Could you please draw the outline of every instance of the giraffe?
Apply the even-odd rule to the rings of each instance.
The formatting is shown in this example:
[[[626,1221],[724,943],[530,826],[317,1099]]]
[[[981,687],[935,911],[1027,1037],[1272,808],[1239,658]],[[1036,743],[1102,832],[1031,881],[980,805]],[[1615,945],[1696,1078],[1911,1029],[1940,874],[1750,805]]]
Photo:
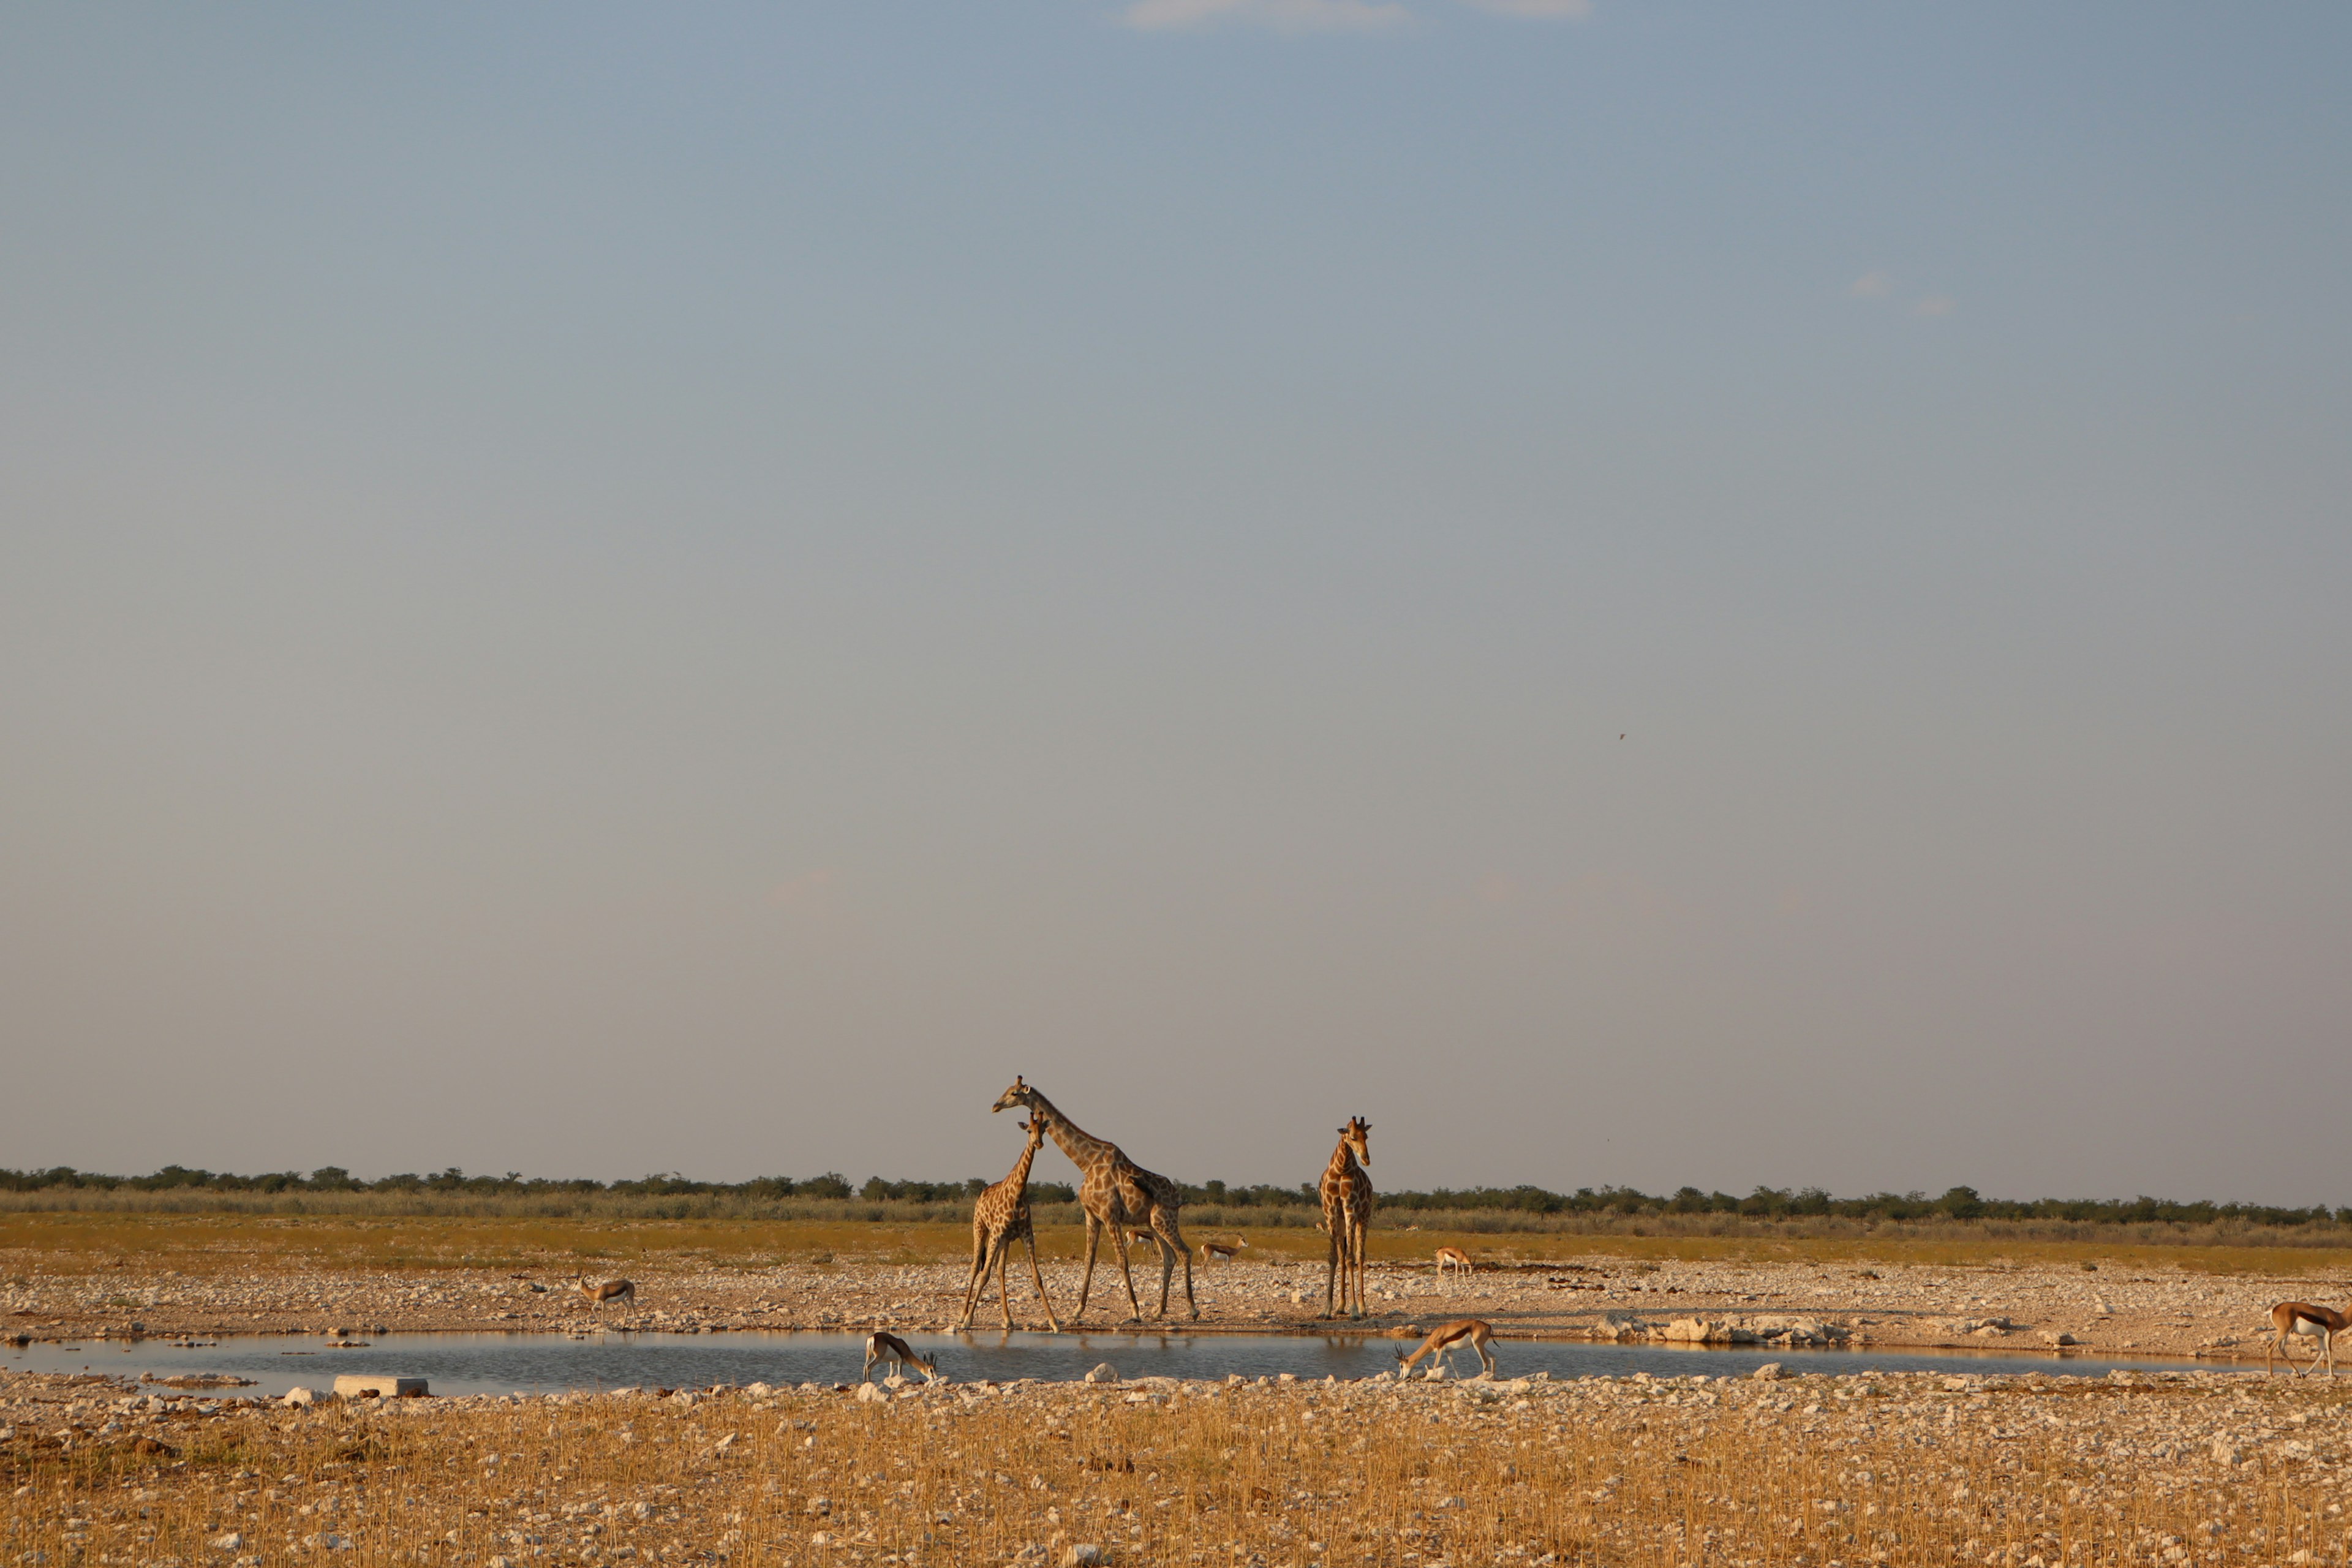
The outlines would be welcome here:
[[[1024,1104],[1082,1173],[1080,1198],[1087,1230],[1086,1268],[1073,1324],[1083,1319],[1102,1233],[1108,1228],[1130,1300],[1131,1322],[1143,1320],[1128,1255],[1125,1226],[1148,1225],[1160,1247],[1163,1272],[1158,1316],[1166,1317],[1174,1266],[1182,1259],[1189,1316],[1199,1318],[1193,1289],[1192,1256],[1178,1222],[1181,1196],[1172,1181],[1138,1167],[1114,1144],[1084,1132],[1033,1087],[1019,1079],[998,1099],[992,1112]]]
[[[991,1271],[996,1272],[1005,1329],[1015,1327],[1009,1308],[1009,1249],[1015,1240],[1027,1241],[1035,1283],[1052,1331],[1058,1333],[1059,1326],[1042,1279],[1026,1191],[1030,1169],[1046,1134],[1040,1118],[1020,1123],[1027,1138],[1026,1147],[1007,1177],[985,1189],[977,1200],[973,1216],[973,1260],[964,1311],[958,1329],[968,1329]]]
[[[1329,1236],[1326,1318],[1335,1317],[1333,1295],[1336,1283],[1338,1312],[1346,1313],[1352,1285],[1355,1317],[1365,1315],[1364,1259],[1366,1235],[1373,1205],[1373,1188],[1368,1174],[1357,1160],[1369,1163],[1369,1123],[1359,1115],[1339,1130],[1339,1142],[1320,1180],[1318,1193],[1324,1214],[1324,1227]]]

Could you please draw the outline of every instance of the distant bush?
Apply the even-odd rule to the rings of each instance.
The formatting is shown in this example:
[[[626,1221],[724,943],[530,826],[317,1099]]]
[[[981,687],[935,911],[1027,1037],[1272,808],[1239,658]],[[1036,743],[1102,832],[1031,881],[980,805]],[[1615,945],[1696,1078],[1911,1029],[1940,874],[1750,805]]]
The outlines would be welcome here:
[[[1769,1222],[1828,1219],[1864,1222],[2063,1222],[2076,1225],[2299,1227],[2352,1224],[2352,1206],[2304,1208],[2151,1198],[2000,1200],[1958,1185],[1932,1199],[1918,1192],[1837,1198],[1820,1188],[1778,1189],[1759,1185],[1744,1197],[1685,1186],[1661,1197],[1626,1187],[1581,1188],[1567,1194],[1526,1185],[1384,1192],[1378,1198],[1383,1213],[1491,1215],[1500,1223],[1523,1224],[1548,1215],[1559,1220],[1715,1216]],[[798,1200],[862,1200],[878,1218],[898,1208],[965,1205],[988,1184],[983,1177],[941,1182],[871,1178],[856,1189],[837,1172],[800,1179],[769,1175],[732,1184],[692,1180],[672,1172],[618,1181],[468,1174],[455,1166],[427,1176],[406,1172],[363,1182],[340,1167],[242,1176],[172,1164],[145,1176],[117,1176],[61,1166],[34,1172],[0,1168],[0,1194],[154,1194],[195,1200],[199,1194],[409,1194],[420,1198],[684,1200],[673,1209],[683,1215]],[[1264,1223],[1306,1223],[1318,1205],[1314,1184],[1234,1186],[1214,1181],[1179,1187],[1188,1205],[1256,1224],[1241,1211],[1264,1211]],[[1075,1204],[1077,1191],[1065,1183],[1032,1182],[1031,1201],[1041,1205]]]

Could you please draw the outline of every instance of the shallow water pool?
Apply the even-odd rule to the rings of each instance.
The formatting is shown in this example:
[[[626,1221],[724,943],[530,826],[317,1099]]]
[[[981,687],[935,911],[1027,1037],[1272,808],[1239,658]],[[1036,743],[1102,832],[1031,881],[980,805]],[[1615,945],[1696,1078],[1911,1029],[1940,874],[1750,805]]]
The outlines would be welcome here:
[[[254,1380],[254,1385],[219,1393],[278,1394],[296,1385],[327,1387],[341,1373],[423,1375],[436,1394],[545,1392],[629,1386],[691,1387],[764,1382],[778,1384],[854,1382],[861,1373],[864,1334],[835,1331],[755,1331],[685,1335],[613,1332],[579,1340],[551,1334],[434,1333],[384,1335],[358,1349],[325,1349],[318,1340],[286,1336],[228,1337],[195,1344],[158,1339],[42,1343],[0,1352],[0,1366],[28,1372],[95,1372],[124,1376],[223,1373]],[[957,1380],[1076,1379],[1106,1361],[1124,1375],[1218,1379],[1232,1374],[1360,1378],[1391,1369],[1402,1341],[1341,1335],[1184,1334],[906,1333],[917,1352],[935,1358],[940,1375]],[[1740,1375],[1775,1361],[1792,1373],[1883,1371],[2100,1375],[2117,1368],[2153,1372],[2197,1370],[2196,1363],[1976,1352],[1876,1353],[1503,1340],[1494,1349],[1505,1377],[1545,1371],[1555,1378],[1628,1375]],[[1475,1357],[1458,1352],[1456,1370],[1475,1372]]]

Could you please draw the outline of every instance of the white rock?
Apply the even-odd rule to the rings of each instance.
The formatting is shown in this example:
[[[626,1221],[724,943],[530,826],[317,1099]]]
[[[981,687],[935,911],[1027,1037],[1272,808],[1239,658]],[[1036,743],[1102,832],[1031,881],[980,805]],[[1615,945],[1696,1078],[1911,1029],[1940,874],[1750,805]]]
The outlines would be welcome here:
[[[384,1398],[422,1396],[428,1393],[427,1380],[422,1377],[362,1374],[342,1374],[335,1378],[334,1392],[340,1397],[362,1397],[372,1394]]]
[[[1767,1363],[1757,1367],[1749,1375],[1753,1379],[1766,1381],[1778,1380],[1783,1376],[1783,1368],[1780,1363]]]
[[[239,1532],[231,1531],[213,1538],[207,1543],[215,1550],[233,1552],[241,1548],[244,1544],[245,1537]]]
[[[1084,1381],[1088,1384],[1114,1384],[1120,1381],[1120,1375],[1117,1369],[1108,1363],[1102,1363],[1085,1374]]]
[[[1060,1560],[1062,1568],[1098,1568],[1108,1562],[1108,1556],[1104,1548],[1097,1544],[1087,1543],[1068,1545]]]
[[[291,1389],[282,1397],[281,1404],[288,1406],[308,1406],[315,1403],[318,1396],[311,1388],[298,1386]]]
[[[887,1402],[890,1396],[887,1391],[871,1382],[860,1382],[855,1391],[854,1397],[857,1402],[870,1404]]]

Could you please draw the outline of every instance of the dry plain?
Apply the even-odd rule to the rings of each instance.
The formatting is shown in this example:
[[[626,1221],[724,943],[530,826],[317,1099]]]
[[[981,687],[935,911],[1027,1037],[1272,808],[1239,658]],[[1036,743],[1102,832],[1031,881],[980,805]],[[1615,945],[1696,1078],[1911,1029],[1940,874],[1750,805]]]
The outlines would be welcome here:
[[[968,1267],[969,1233],[962,1226],[735,1221],[477,1219],[408,1217],[0,1214],[0,1332],[47,1339],[141,1331],[149,1334],[563,1328],[590,1321],[674,1331],[712,1328],[943,1327],[960,1314]],[[1369,1331],[1394,1332],[1437,1316],[1484,1316],[1505,1336],[1663,1340],[1683,1324],[1771,1343],[2047,1351],[2062,1338],[2086,1353],[2259,1359],[2266,1309],[2284,1296],[2340,1301],[2352,1258],[2331,1248],[2103,1246],[2086,1242],[1838,1240],[1490,1235],[1382,1230],[1372,1233]],[[1270,1227],[1203,1233],[1251,1243],[1239,1256],[1194,1272],[1203,1327],[1264,1331],[1319,1326],[1326,1274],[1316,1232]],[[1076,1298],[1084,1236],[1076,1226],[1040,1226],[1049,1289],[1066,1315]],[[591,1315],[569,1287],[578,1273],[636,1280],[636,1307]],[[1109,1328],[1129,1315],[1115,1264],[1097,1269],[1087,1326]],[[1468,1281],[1439,1283],[1428,1263],[1434,1247],[1460,1245],[1483,1265]],[[1015,1265],[1015,1315],[1042,1327],[1024,1265]],[[1157,1269],[1136,1268],[1147,1314],[1156,1306]],[[1002,1322],[992,1302],[977,1321]]]
[[[1931,1257],[1832,1244],[1459,1237],[1493,1267],[1444,1295],[1414,1257],[1445,1237],[1391,1232],[1377,1237],[1373,1332],[1475,1313],[1509,1335],[1661,1336],[1679,1322],[1868,1344],[2034,1347],[2063,1332],[2098,1351],[2181,1354],[2181,1373],[2115,1376],[1805,1375],[1792,1353],[1781,1379],[1637,1378],[1500,1382],[941,1384],[866,1403],[830,1385],[562,1396],[331,1402],[305,1409],[79,1378],[0,1377],[0,1479],[9,1500],[0,1563],[45,1565],[445,1563],[479,1568],[555,1563],[1650,1563],[1800,1564],[2344,1562],[2351,1385],[2231,1371],[2278,1295],[2332,1296],[2331,1254],[1939,1244]],[[728,1225],[16,1215],[0,1217],[8,1331],[34,1335],[400,1329],[565,1329],[587,1315],[560,1291],[573,1272],[635,1278],[643,1330],[946,1324],[961,1306],[960,1228]],[[1314,1234],[1267,1234],[1200,1279],[1205,1325],[1260,1331],[1314,1325],[1323,1280]],[[1074,1299],[1075,1232],[1046,1236],[1057,1303]],[[1099,1272],[1090,1331],[1125,1313],[1107,1308]]]

